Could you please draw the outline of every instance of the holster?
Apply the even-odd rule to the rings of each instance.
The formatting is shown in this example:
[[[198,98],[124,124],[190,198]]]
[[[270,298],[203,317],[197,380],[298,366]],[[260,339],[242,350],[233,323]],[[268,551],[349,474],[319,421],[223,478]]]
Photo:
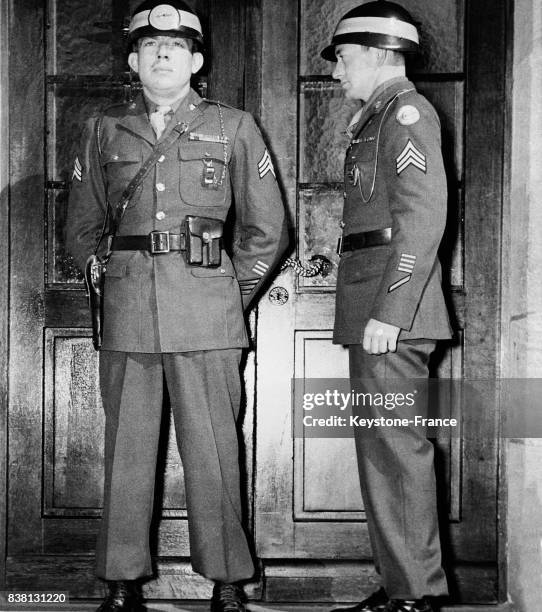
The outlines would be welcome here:
[[[105,277],[106,263],[94,254],[88,257],[85,267],[85,281],[87,289],[87,296],[91,315],[92,329],[92,340],[95,350],[99,350],[102,344],[103,330],[103,298]]]
[[[218,219],[187,215],[185,218],[184,227],[186,238],[186,263],[190,265],[206,267],[218,267],[221,263],[221,245],[223,233],[223,221]]]

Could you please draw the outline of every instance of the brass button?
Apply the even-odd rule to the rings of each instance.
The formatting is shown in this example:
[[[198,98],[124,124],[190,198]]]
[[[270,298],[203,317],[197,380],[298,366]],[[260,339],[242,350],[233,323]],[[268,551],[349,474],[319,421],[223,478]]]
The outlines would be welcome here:
[[[162,183],[157,183],[156,186],[157,191],[162,192],[165,190],[165,185]]]
[[[158,160],[159,163],[162,163],[165,159],[165,155],[161,155]]]
[[[158,211],[155,216],[157,220],[163,220],[166,216],[166,214],[162,211]]]

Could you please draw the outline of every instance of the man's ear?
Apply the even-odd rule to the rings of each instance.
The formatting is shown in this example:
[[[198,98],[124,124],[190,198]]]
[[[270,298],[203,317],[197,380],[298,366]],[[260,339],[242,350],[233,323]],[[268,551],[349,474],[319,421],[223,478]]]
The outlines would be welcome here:
[[[202,68],[204,61],[203,55],[199,52],[194,52],[192,55],[192,74],[195,74]]]
[[[128,55],[128,64],[131,69],[135,72],[137,73],[138,71],[138,55],[136,51],[132,52]]]
[[[377,60],[377,66],[380,67],[384,66],[387,62],[388,56],[388,50],[386,49],[376,48],[377,54],[376,56]]]

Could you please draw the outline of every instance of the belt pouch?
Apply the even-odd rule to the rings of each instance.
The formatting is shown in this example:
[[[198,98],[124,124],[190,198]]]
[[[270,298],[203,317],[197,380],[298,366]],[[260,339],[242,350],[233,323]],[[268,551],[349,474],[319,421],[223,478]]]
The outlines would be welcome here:
[[[220,265],[221,261],[221,241],[223,233],[223,222],[218,219],[196,216],[186,215],[185,220],[186,248],[186,261],[188,265],[207,267],[216,267]]]

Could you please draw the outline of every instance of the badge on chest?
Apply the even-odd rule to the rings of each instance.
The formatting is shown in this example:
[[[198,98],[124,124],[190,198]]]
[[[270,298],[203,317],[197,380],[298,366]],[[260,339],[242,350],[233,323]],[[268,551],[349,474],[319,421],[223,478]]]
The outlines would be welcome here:
[[[207,154],[202,160],[203,164],[203,169],[201,183],[202,187],[209,189],[218,189],[218,184],[216,176],[216,169],[214,165],[213,159]]]
[[[227,136],[212,135],[190,132],[189,137],[190,141],[213,143],[221,145],[223,157],[222,164],[222,170],[219,174],[217,170],[217,161],[210,152],[205,151],[202,162],[201,186],[206,189],[217,189],[222,185],[224,180],[227,161],[227,152],[229,140]]]

